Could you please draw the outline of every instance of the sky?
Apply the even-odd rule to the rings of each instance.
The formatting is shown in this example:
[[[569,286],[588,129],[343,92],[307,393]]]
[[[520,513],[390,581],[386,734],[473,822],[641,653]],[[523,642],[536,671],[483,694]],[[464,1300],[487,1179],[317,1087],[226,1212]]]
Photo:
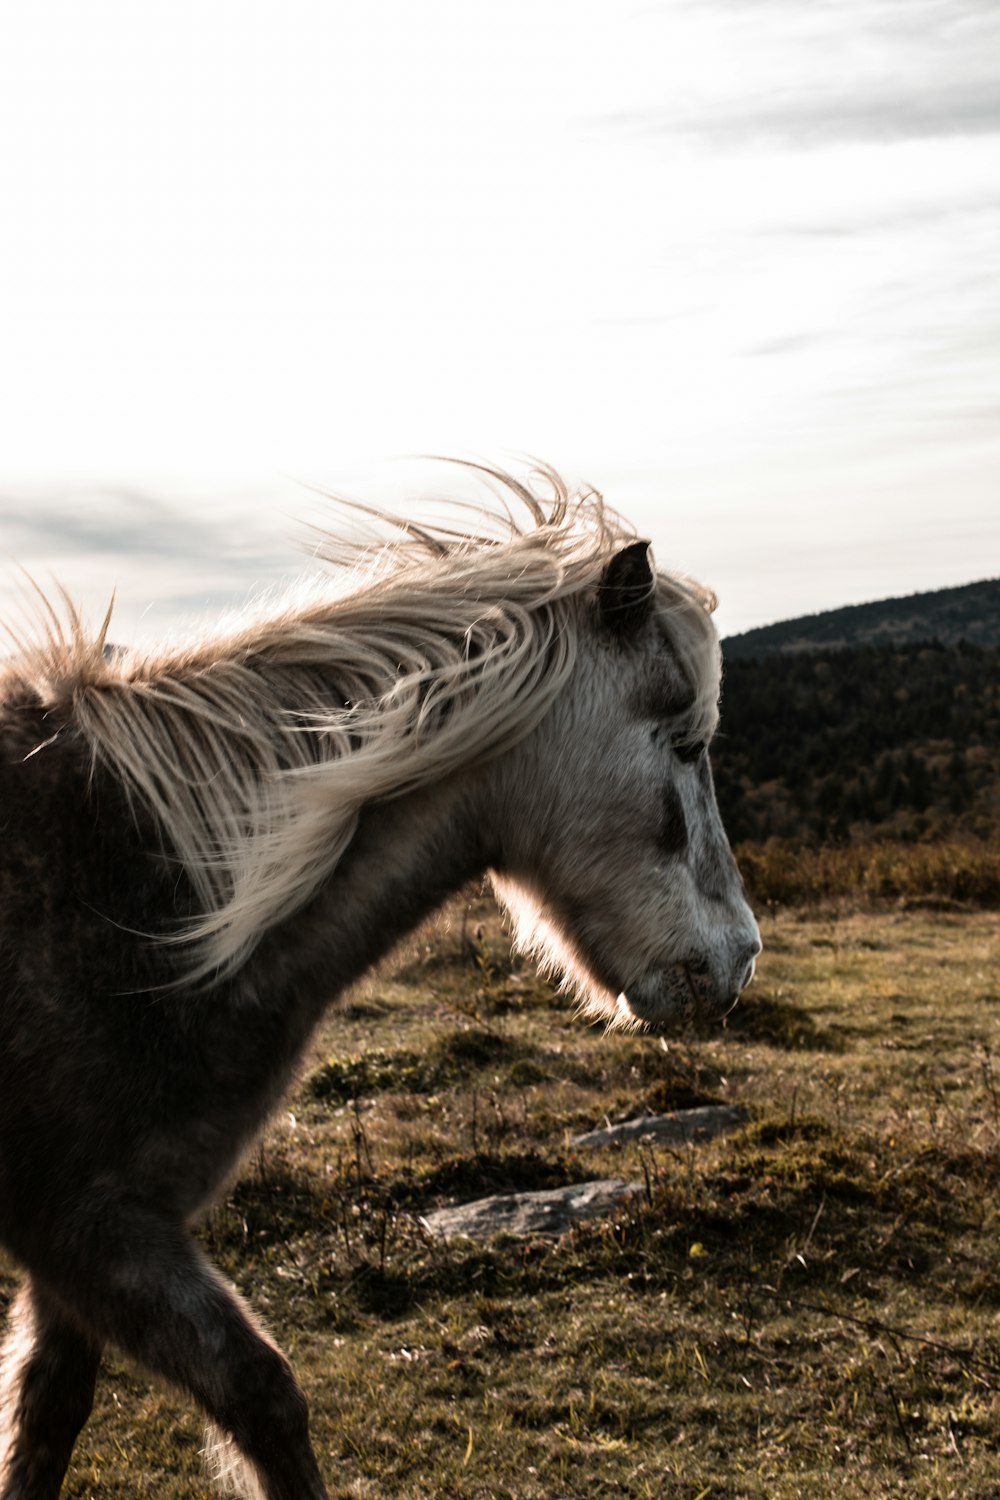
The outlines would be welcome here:
[[[118,639],[155,639],[302,568],[295,540],[325,512],[313,486],[397,501],[448,482],[413,454],[449,453],[508,463],[533,453],[597,487],[653,541],[658,562],[700,576],[719,591],[722,634],[796,614],[1000,574],[1000,87],[1000,8],[985,0],[410,0],[36,0],[0,13],[0,608],[24,566],[43,583],[58,577],[96,618],[116,588]]]

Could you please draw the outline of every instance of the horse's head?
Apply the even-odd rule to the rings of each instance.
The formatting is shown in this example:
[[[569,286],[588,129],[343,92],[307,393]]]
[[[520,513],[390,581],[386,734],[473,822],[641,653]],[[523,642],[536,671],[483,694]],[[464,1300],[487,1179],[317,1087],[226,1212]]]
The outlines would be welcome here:
[[[727,1013],[752,977],[761,939],[717,810],[707,747],[717,719],[719,644],[703,601],[679,581],[654,575],[645,542],[620,551],[608,564],[596,596],[581,603],[579,648],[572,674],[539,727],[507,759],[505,829],[495,882],[500,898],[514,915],[520,943],[569,977],[589,1011],[619,1022],[657,1026],[692,1017],[717,1018]]]

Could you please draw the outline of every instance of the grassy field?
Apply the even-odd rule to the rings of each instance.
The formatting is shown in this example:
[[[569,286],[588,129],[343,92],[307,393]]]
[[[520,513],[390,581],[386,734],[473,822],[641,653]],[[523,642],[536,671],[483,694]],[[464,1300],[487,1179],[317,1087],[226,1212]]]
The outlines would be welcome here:
[[[682,1500],[811,1500],[815,1497],[1000,1498],[1000,1194],[1000,917],[987,911],[779,912],[766,917],[759,978],[726,1026],[669,1040],[603,1035],[512,959],[487,906],[464,916],[457,908],[330,1019],[297,1092],[202,1233],[208,1249],[257,1308],[293,1359],[310,1401],[315,1442],[334,1496],[506,1500],[665,1496]],[[110,1358],[67,1487],[73,1497],[203,1497],[200,1418],[188,1402]],[[644,1182],[645,1193],[611,1221],[579,1228],[560,1242],[434,1243],[421,1228],[420,1214],[445,1201],[613,1175]],[[678,1151],[648,1146],[578,1154],[568,1144],[573,1131],[639,1114],[724,1099],[749,1110],[747,1127],[726,1139]]]

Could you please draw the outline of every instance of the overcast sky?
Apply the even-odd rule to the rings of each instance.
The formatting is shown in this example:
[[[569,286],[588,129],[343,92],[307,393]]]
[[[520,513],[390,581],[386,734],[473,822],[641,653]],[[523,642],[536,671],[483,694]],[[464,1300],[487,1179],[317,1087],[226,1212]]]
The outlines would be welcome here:
[[[1000,85],[1000,6],[986,0],[348,0],[35,0],[2,9],[0,38],[0,557],[63,579],[94,615],[117,585],[120,638],[148,637],[295,569],[296,518],[317,519],[318,501],[298,481],[374,493],[418,483],[395,456],[434,450],[504,459],[530,451],[597,485],[653,539],[660,558],[717,586],[724,632],[816,609],[1000,573]]]

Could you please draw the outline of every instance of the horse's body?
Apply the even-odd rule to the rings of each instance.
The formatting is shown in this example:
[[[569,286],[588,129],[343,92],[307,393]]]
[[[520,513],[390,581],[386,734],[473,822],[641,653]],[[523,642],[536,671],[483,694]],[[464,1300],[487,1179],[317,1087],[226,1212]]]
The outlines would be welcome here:
[[[28,1271],[9,1323],[0,1388],[0,1500],[57,1497],[106,1341],[194,1394],[219,1432],[215,1463],[247,1495],[274,1500],[319,1500],[325,1492],[308,1439],[305,1406],[288,1364],[194,1246],[188,1227],[216,1196],[285,1089],[326,1006],[404,933],[472,876],[491,871],[526,940],[573,976],[586,1006],[617,1021],[658,1024],[684,1012],[724,1013],[749,977],[759,941],[716,813],[706,755],[719,679],[705,596],[679,580],[652,577],[644,552],[591,495],[572,502],[553,477],[548,509],[514,486],[533,525],[493,544],[421,539],[422,571],[407,561],[341,600],[319,600],[208,647],[139,662],[105,650],[76,626],[24,651],[9,668],[0,715],[0,1241]],[[341,643],[353,630],[363,643],[354,655]]]

